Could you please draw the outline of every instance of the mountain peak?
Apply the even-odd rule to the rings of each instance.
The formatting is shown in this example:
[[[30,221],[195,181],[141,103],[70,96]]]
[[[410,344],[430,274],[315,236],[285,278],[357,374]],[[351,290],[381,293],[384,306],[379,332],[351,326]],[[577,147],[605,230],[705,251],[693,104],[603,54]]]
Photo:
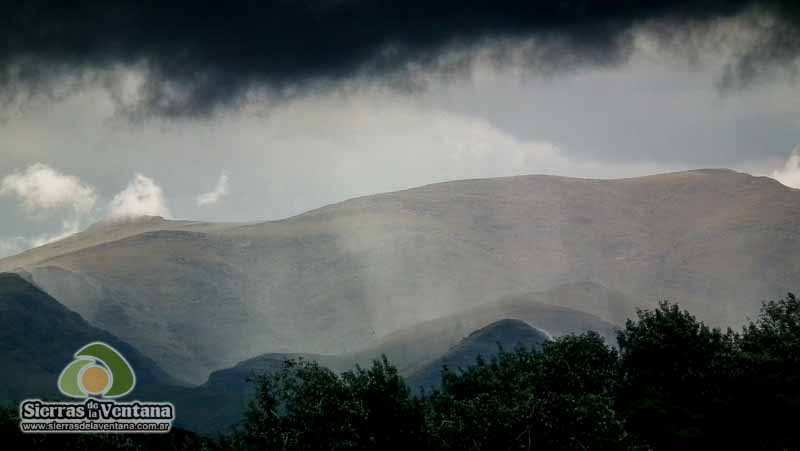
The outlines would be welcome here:
[[[424,365],[409,376],[408,380],[409,386],[436,387],[440,384],[440,376],[442,368],[447,367],[453,370],[465,369],[474,365],[479,356],[488,359],[496,355],[501,349],[509,351],[519,346],[527,348],[539,348],[552,339],[548,333],[536,328],[521,320],[504,318],[493,322],[473,332],[454,346],[443,356],[429,363]]]
[[[624,180],[594,180],[541,176],[528,176],[454,182],[355,199],[288,220],[246,225],[193,223],[154,218],[94,228],[64,240],[0,262],[0,270],[27,269],[36,284],[99,327],[112,331],[158,360],[161,366],[188,381],[203,383],[212,371],[269,351],[335,354],[360,350],[381,337],[438,318],[448,318],[508,296],[496,309],[474,311],[475,322],[446,330],[448,347],[475,329],[502,318],[518,318],[557,334],[608,327],[665,298],[677,301],[711,324],[735,326],[758,310],[757,300],[791,291],[800,269],[795,252],[800,249],[800,193],[759,178],[728,170],[708,169]],[[566,282],[592,281],[551,291]],[[159,321],[152,321],[152,311],[160,311]]]
[[[533,337],[537,340],[547,341],[550,337],[547,333],[536,328],[524,321],[518,319],[504,318],[487,325],[471,333],[464,340],[467,342],[484,342],[493,343],[512,342],[516,339],[528,338]]]
[[[127,225],[148,225],[161,224],[171,222],[162,216],[152,216],[145,215],[141,216],[104,218],[90,225],[86,230],[95,230],[101,228],[113,227]]]

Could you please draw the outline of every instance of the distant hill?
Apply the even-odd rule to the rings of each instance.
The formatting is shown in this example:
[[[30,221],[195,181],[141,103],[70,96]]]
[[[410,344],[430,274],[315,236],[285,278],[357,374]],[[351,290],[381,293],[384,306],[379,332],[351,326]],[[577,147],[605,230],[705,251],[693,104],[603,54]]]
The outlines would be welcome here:
[[[441,385],[441,371],[445,366],[454,371],[464,370],[476,364],[476,359],[480,356],[488,361],[501,350],[512,351],[519,346],[529,349],[538,349],[550,339],[546,333],[533,327],[522,321],[510,319],[502,319],[472,333],[450,349],[442,356],[414,370],[407,378],[408,385],[412,387],[437,388]]]
[[[92,341],[105,341],[121,351],[132,365],[137,375],[137,387],[133,395],[136,399],[165,400],[175,403],[177,412],[176,425],[202,432],[215,432],[223,430],[239,421],[254,392],[248,378],[255,374],[276,371],[288,357],[312,360],[338,373],[352,369],[358,364],[365,366],[383,354],[402,356],[407,367],[403,374],[409,376],[412,367],[422,366],[429,358],[441,357],[435,353],[445,350],[461,337],[458,332],[451,336],[431,336],[432,329],[423,326],[415,331],[416,337],[401,331],[390,337],[383,344],[355,354],[340,355],[288,354],[266,354],[243,361],[231,367],[213,372],[205,383],[197,387],[182,386],[136,349],[114,336],[91,325],[18,274],[4,273],[0,275],[0,356],[4,370],[0,376],[0,403],[14,402],[29,397],[59,398],[56,386],[57,377],[65,365],[72,360],[75,350]],[[531,304],[524,311],[532,315],[553,309],[550,317],[567,321],[566,327],[573,327],[568,318],[575,316],[589,328],[608,331],[611,326],[586,314],[552,306]],[[483,321],[486,317],[479,314],[473,318],[473,312],[466,312],[463,318],[456,319],[460,328]],[[496,351],[494,342],[508,343],[522,340],[499,338],[480,352],[489,356]],[[431,324],[436,329],[451,319],[445,318]],[[425,352],[414,353],[409,351],[419,345],[425,345]],[[554,327],[544,314],[542,323]],[[427,344],[436,340],[435,346]]]
[[[290,354],[267,354],[243,361],[229,368],[221,369],[213,372],[205,383],[195,387],[178,387],[170,386],[146,392],[150,398],[168,400],[176,405],[177,417],[176,424],[188,429],[200,432],[213,433],[226,430],[243,419],[243,415],[255,392],[255,385],[248,380],[255,375],[275,372],[281,368],[285,360],[302,358],[308,361],[314,361],[338,373],[353,369],[356,362],[345,356],[334,356]]]
[[[434,387],[438,384],[442,363],[448,362],[454,368],[453,361],[463,367],[472,366],[478,353],[487,357],[497,354],[498,341],[505,349],[512,350],[518,342],[530,347],[538,344],[549,335],[539,328],[546,328],[556,335],[596,331],[613,343],[616,326],[584,312],[541,303],[536,300],[550,296],[545,292],[510,297],[454,315],[432,320],[395,332],[358,352],[336,355],[289,353],[268,353],[245,360],[231,367],[213,372],[205,383],[197,387],[185,389],[169,389],[158,394],[175,403],[179,411],[180,425],[193,430],[214,432],[240,421],[243,412],[254,393],[254,387],[248,380],[252,375],[279,370],[286,359],[302,359],[315,362],[338,373],[351,370],[358,364],[365,368],[384,354],[406,379],[413,390],[421,386]],[[460,348],[461,343],[471,344]]]
[[[238,381],[239,377],[228,378],[239,382],[230,388],[225,381],[211,381],[203,387],[185,387],[159,368],[156,363],[116,337],[89,324],[76,313],[69,310],[42,291],[17,274],[1,273],[0,278],[0,359],[2,366],[0,373],[0,404],[5,406],[29,398],[45,398],[53,399],[62,397],[57,388],[57,379],[64,367],[71,361],[76,350],[93,341],[101,341],[110,344],[122,353],[134,369],[137,379],[137,387],[129,397],[144,400],[169,401],[176,405],[177,418],[176,425],[184,425],[198,431],[207,432],[220,430],[239,421],[252,392],[245,380],[249,372]]]
[[[287,359],[313,361],[337,373],[353,370],[357,364],[367,368],[373,359],[378,359],[385,350],[378,347],[355,355],[273,354],[266,354],[243,361],[232,367],[213,372],[205,383],[197,387],[163,387],[159,390],[145,391],[152,398],[168,399],[175,404],[179,416],[177,424],[189,429],[202,432],[213,433],[226,429],[240,421],[249,402],[255,394],[255,385],[249,381],[254,375],[271,373],[280,370]],[[416,361],[414,367],[401,372],[413,390],[423,387],[430,388],[438,386],[442,364],[457,369],[472,366],[479,354],[487,358],[496,355],[500,346],[511,351],[517,346],[538,347],[549,339],[547,334],[519,320],[504,319],[493,323],[468,335],[444,353],[435,356],[430,362]]]
[[[240,421],[248,403],[255,393],[255,386],[248,380],[254,375],[274,372],[280,369],[287,359],[301,359],[315,362],[338,373],[354,369],[357,364],[366,367],[388,350],[377,347],[370,351],[352,355],[274,354],[266,354],[243,361],[230,368],[214,371],[204,385],[190,388],[168,388],[150,397],[162,397],[175,403],[179,416],[178,424],[189,429],[204,432],[215,432],[223,430]],[[414,391],[421,387],[434,388],[439,385],[442,366],[447,364],[451,369],[465,368],[474,365],[478,354],[488,358],[497,354],[500,346],[507,350],[513,350],[518,344],[527,347],[539,347],[549,339],[546,333],[522,321],[503,318],[469,334],[428,361],[414,361],[413,366],[400,371]]]
[[[0,277],[0,359],[2,366],[0,373],[0,402],[15,401],[30,397],[58,397],[57,379],[64,367],[73,360],[74,353],[89,342],[102,341],[112,345],[124,355],[136,372],[138,385],[168,384],[176,382],[156,365],[157,364],[126,343],[114,336],[89,324],[76,313],[69,310],[49,296],[16,274],[2,273]]]
[[[365,364],[369,362],[358,362],[350,356],[302,354],[265,354],[238,363],[233,367],[213,372],[203,387],[210,387],[222,390],[233,390],[248,389],[252,387],[246,380],[255,374],[270,373],[281,369],[285,361],[290,359],[297,360],[313,361],[338,373],[354,369],[357,363]]]
[[[544,302],[563,292],[564,288],[560,287],[553,290],[504,297],[494,302],[488,303],[454,314],[424,322],[395,332],[384,337],[365,349],[351,354],[352,359],[363,364],[381,355],[386,355],[393,364],[405,375],[409,375],[418,368],[438,358],[471,333],[492,323],[505,319],[519,320],[553,336],[594,331],[600,334],[611,344],[615,343],[617,326],[588,313],[572,309],[548,304]],[[599,287],[595,287],[600,295],[606,292]]]
[[[95,326],[108,330],[155,359],[162,368],[186,381],[201,384],[211,372],[263,353],[346,354],[356,352],[383,336],[437,318],[451,316],[501,298],[536,292],[551,293],[535,302],[568,307],[616,324],[640,307],[648,307],[663,299],[675,300],[712,324],[737,324],[756,313],[760,301],[795,289],[800,276],[800,192],[770,179],[724,170],[699,170],[620,180],[594,180],[547,176],[527,176],[450,182],[354,199],[279,221],[254,224],[214,224],[143,219],[129,223],[102,223],[73,237],[0,261],[0,270],[24,272],[39,286]]]
[[[213,372],[204,386],[232,387],[246,385],[245,380],[255,372],[272,371],[279,369],[286,359],[302,359],[316,362],[337,372],[341,372],[353,369],[355,365],[368,366],[375,360],[385,356],[396,366],[402,375],[409,376],[421,367],[439,358],[476,330],[485,328],[492,324],[524,324],[525,328],[542,334],[559,336],[570,333],[597,332],[613,345],[617,326],[594,316],[577,310],[546,304],[540,301],[551,296],[550,291],[508,297],[452,315],[424,322],[395,332],[374,342],[360,351],[336,355],[293,353],[267,353],[242,361],[231,367]],[[490,352],[494,353],[496,345],[492,342]]]

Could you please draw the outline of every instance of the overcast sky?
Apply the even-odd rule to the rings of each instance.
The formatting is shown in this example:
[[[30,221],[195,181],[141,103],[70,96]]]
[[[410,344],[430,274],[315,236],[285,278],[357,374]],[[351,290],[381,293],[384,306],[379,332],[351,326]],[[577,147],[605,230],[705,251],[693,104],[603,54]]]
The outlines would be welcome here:
[[[693,55],[656,46],[643,34],[638,34],[622,63],[581,65],[553,71],[538,71],[531,62],[498,64],[497,58],[475,58],[452,74],[447,67],[425,67],[415,75],[425,80],[406,89],[390,83],[348,81],[324,86],[279,101],[253,100],[201,114],[130,115],[120,105],[137,105],[148,81],[146,72],[134,65],[116,69],[113,90],[106,81],[86,83],[75,89],[69,83],[52,98],[43,95],[9,102],[0,113],[0,257],[76,232],[102,218],[124,218],[142,215],[213,221],[254,221],[278,219],[347,198],[453,179],[538,174],[607,178],[633,176],[693,168],[724,167],[775,177],[788,185],[800,187],[800,155],[790,158],[800,139],[800,94],[795,65],[733,88],[723,86],[731,49],[702,46]],[[49,80],[48,89],[59,89],[59,81]]]

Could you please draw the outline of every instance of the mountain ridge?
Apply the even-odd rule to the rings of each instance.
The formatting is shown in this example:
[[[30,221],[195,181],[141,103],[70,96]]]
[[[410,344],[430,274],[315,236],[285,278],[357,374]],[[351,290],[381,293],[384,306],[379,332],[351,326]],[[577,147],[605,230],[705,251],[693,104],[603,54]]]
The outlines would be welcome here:
[[[800,272],[800,265],[793,256],[800,250],[800,193],[771,179],[725,170],[695,170],[635,178],[600,180],[537,175],[444,182],[395,192],[359,197],[277,221],[231,224],[153,222],[144,232],[105,242],[115,234],[88,229],[80,239],[104,241],[66,254],[45,245],[34,253],[0,260],[0,268],[29,273],[32,281],[93,324],[111,331],[159,360],[162,367],[192,383],[202,383],[210,372],[266,352],[328,354],[353,353],[382,336],[422,322],[459,313],[500,298],[573,286],[540,302],[571,307],[618,324],[638,307],[649,307],[666,298],[680,303],[714,325],[736,325],[757,311],[759,301],[792,290]],[[606,288],[583,291],[583,282]]]
[[[425,363],[410,371],[406,380],[409,386],[416,388],[422,387],[426,389],[439,388],[441,381],[441,371],[446,367],[450,370],[458,372],[475,365],[479,357],[488,362],[501,351],[512,351],[518,347],[529,349],[540,349],[547,342],[552,340],[548,334],[521,320],[504,318],[491,323],[472,332],[433,361]]]
[[[702,168],[682,171],[677,171],[634,177],[612,178],[596,178],[563,176],[547,174],[531,174],[511,176],[471,178],[437,182],[404,189],[359,196],[328,204],[291,216],[274,220],[237,222],[211,222],[186,219],[167,219],[161,216],[150,216],[146,215],[132,218],[103,219],[91,224],[85,229],[62,239],[20,252],[20,253],[0,258],[0,270],[5,271],[16,269],[9,267],[6,261],[17,260],[35,250],[55,247],[74,240],[84,234],[107,227],[144,226],[139,230],[128,233],[121,233],[119,237],[102,243],[123,239],[152,231],[182,230],[183,227],[202,229],[233,229],[267,225],[301,219],[318,214],[327,209],[343,206],[349,203],[378,196],[405,193],[410,191],[463,183],[489,181],[501,179],[507,180],[531,178],[548,178],[571,181],[608,182],[636,180],[657,179],[686,174],[712,174],[717,173],[743,175],[768,181],[790,190],[798,191],[797,189],[784,185],[772,178],[765,176],[756,176],[726,168]],[[52,257],[65,255],[59,254]]]
[[[0,397],[3,401],[18,400],[27,397],[59,396],[56,381],[61,371],[73,358],[74,353],[89,342],[101,341],[113,346],[125,356],[134,368],[140,386],[174,384],[178,382],[160,369],[154,361],[143,355],[132,346],[109,333],[91,326],[78,314],[70,310],[17,274],[0,273],[0,342],[0,359],[4,362],[3,381]]]

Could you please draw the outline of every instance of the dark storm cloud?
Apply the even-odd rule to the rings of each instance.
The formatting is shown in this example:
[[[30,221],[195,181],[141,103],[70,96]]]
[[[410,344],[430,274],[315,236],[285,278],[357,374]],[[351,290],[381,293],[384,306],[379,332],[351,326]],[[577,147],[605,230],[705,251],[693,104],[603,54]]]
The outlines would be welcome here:
[[[702,29],[724,19],[758,9],[780,19],[774,23],[755,25],[768,28],[752,47],[739,51],[722,81],[727,85],[742,84],[777,65],[793,64],[800,50],[797,27],[800,8],[795,0],[681,0],[665,1],[649,0],[473,1],[461,0],[423,1],[334,0],[222,2],[216,1],[29,1],[4,3],[0,7],[0,88],[5,99],[13,102],[31,95],[57,96],[86,83],[103,82],[112,94],[120,90],[112,69],[133,67],[141,69],[146,77],[132,111],[168,116],[206,114],[220,107],[234,106],[256,91],[279,98],[349,80],[369,80],[401,86],[414,86],[410,74],[416,69],[458,73],[478,48],[495,43],[494,61],[503,65],[505,51],[526,38],[536,39],[525,55],[525,64],[534,70],[548,72],[594,65],[614,65],[626,60],[631,51],[633,29],[653,26],[661,40],[686,44],[683,34],[689,27]]]

